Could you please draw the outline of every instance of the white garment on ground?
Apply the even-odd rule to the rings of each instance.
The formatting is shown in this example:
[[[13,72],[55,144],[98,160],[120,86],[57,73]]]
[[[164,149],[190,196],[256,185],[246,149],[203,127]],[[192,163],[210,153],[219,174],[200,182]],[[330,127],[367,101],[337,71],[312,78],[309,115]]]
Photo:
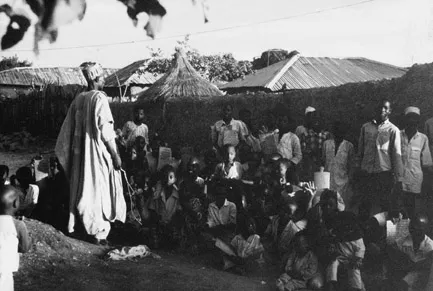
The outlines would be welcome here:
[[[100,239],[104,239],[108,234],[111,221],[118,220],[124,222],[126,217],[126,205],[123,193],[121,173],[114,169],[112,158],[105,145],[108,141],[114,143],[116,135],[113,126],[113,119],[107,97],[102,91],[92,91],[80,93],[73,101],[60,131],[56,145],[55,152],[69,180],[70,186],[70,213],[68,231],[73,233],[75,225],[75,218],[76,212],[81,219],[88,234],[93,235]]]
[[[159,255],[152,253],[150,249],[145,245],[137,245],[139,246],[129,247],[124,247],[120,249],[116,249],[109,252],[108,255],[109,259],[116,260],[123,260],[135,258],[141,258],[150,257],[158,259],[162,258]]]
[[[323,156],[325,160],[325,171],[330,172],[331,179],[330,180],[330,189],[338,192],[342,197],[346,205],[350,205],[351,198],[353,193],[351,188],[350,181],[349,181],[351,169],[354,165],[353,166],[354,156],[354,148],[353,144],[346,140],[342,141],[338,148],[337,153],[335,153],[335,142],[333,139],[325,141],[323,148]]]

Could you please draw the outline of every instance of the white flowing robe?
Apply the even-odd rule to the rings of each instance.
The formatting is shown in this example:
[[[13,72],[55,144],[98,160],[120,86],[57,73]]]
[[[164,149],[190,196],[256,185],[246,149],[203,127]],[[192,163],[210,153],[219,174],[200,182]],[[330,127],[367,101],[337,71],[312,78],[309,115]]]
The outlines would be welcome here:
[[[73,232],[75,224],[75,215],[78,214],[88,234],[97,236],[98,233],[108,232],[110,228],[109,222],[116,220],[125,221],[126,215],[126,205],[123,193],[121,173],[114,169],[111,156],[104,143],[115,140],[114,122],[106,95],[102,92],[95,90],[81,93],[75,98],[70,107],[59,134],[56,145],[55,151],[69,181],[70,185],[70,204],[69,208],[70,214],[68,228],[69,232]]]
[[[335,140],[328,140],[324,143],[323,150],[323,156],[325,160],[325,171],[330,172],[330,186],[331,190],[337,191],[342,197],[346,205],[351,205],[352,191],[350,183],[350,179],[351,169],[353,168],[354,146],[349,141],[343,140],[339,146],[336,154],[335,151]]]

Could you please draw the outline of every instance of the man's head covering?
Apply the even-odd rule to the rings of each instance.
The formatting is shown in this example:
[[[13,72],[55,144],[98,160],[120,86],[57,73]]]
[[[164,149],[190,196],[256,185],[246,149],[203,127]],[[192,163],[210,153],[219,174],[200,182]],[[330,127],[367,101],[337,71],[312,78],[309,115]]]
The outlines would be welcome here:
[[[314,112],[317,110],[313,107],[309,106],[305,109],[305,115],[312,112]]]
[[[420,115],[420,109],[418,107],[410,106],[411,107],[407,107],[404,112],[405,115],[412,113],[419,115]]]
[[[80,66],[83,73],[86,78],[87,79],[91,81],[95,80],[97,78],[102,76],[104,72],[102,66],[98,63],[91,62],[88,62],[84,63]]]

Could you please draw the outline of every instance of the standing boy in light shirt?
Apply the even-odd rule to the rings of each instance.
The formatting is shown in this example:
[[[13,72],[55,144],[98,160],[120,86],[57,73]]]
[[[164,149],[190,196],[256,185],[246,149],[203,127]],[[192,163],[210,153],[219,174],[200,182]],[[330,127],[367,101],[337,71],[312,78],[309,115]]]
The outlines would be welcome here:
[[[431,168],[433,164],[429,147],[429,142],[427,136],[417,131],[420,118],[420,109],[416,107],[409,107],[405,109],[405,129],[401,131],[401,140],[403,169],[403,174],[401,202],[407,213],[409,218],[413,218],[416,211],[416,200],[420,197],[422,188],[423,178],[423,169]]]
[[[13,291],[14,289],[13,272],[18,271],[19,265],[19,256],[18,252],[24,253],[30,249],[30,241],[27,229],[23,221],[14,219],[13,217],[18,209],[19,205],[19,191],[12,186],[1,186],[0,189],[0,290],[5,291]]]
[[[282,117],[279,127],[281,131],[284,133],[281,138],[277,146],[278,152],[284,158],[289,160],[293,169],[301,162],[302,158],[302,154],[300,142],[299,138],[291,131],[291,125],[293,124],[293,120],[288,116]]]
[[[236,147],[241,141],[245,141],[248,134],[246,128],[242,122],[233,118],[233,108],[231,104],[226,104],[222,109],[222,114],[223,118],[215,123],[211,128],[211,135],[212,143],[215,149],[220,152],[222,148],[226,145],[230,144]]]
[[[144,138],[147,146],[149,143],[148,130],[148,126],[144,123],[145,119],[145,113],[143,108],[136,106],[134,109],[134,121],[128,121],[124,126],[122,131],[122,135],[126,142],[126,148],[129,150],[134,144],[136,137],[139,136],[145,137]]]
[[[383,100],[378,105],[376,112],[376,117],[371,121],[364,124],[361,129],[358,146],[358,152],[361,163],[362,176],[366,179],[363,184],[364,191],[359,208],[360,215],[366,220],[369,216],[374,204],[378,203],[382,211],[387,211],[389,207],[391,191],[396,184],[397,190],[401,190],[402,184],[403,167],[401,155],[401,139],[400,130],[393,124],[389,120],[392,110],[390,100]]]

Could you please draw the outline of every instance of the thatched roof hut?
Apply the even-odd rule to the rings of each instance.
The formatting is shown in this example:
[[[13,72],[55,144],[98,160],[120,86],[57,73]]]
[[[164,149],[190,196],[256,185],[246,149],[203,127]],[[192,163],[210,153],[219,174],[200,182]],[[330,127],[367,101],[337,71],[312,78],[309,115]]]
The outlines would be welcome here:
[[[138,95],[137,101],[140,102],[144,101],[163,102],[173,98],[192,97],[207,97],[224,95],[224,93],[218,89],[215,85],[201,77],[189,62],[186,55],[182,49],[177,48],[175,56],[171,67],[168,72],[153,84],[150,88]]]

